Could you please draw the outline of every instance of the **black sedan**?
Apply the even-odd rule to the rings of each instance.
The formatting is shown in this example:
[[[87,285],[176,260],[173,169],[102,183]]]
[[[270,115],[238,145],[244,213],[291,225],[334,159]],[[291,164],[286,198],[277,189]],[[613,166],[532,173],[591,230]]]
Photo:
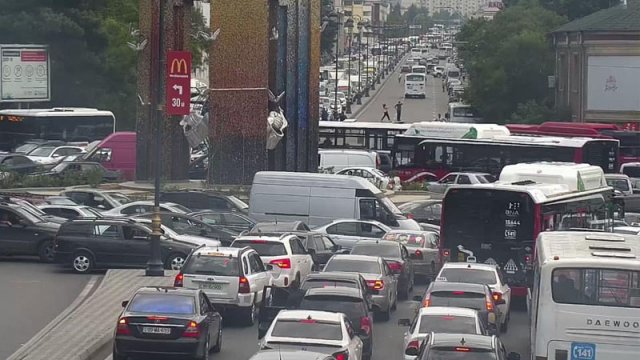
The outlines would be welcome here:
[[[42,176],[63,177],[72,174],[79,174],[77,173],[85,174],[92,171],[99,171],[102,175],[102,181],[109,182],[117,181],[121,174],[118,172],[105,169],[100,163],[95,162],[63,161],[58,164],[46,172],[33,173],[32,176]]]
[[[154,356],[163,355],[171,355],[184,358],[208,359],[211,352],[220,352],[222,343],[222,318],[202,290],[166,287],[144,287],[137,290],[130,301],[123,301],[124,309],[117,322],[113,344],[113,360],[126,360],[129,356],[148,355]]]
[[[40,165],[34,162],[25,155],[21,154],[15,154],[10,153],[6,154],[0,154],[0,168],[4,171],[13,172],[21,174],[26,174],[31,173],[37,170]]]
[[[392,241],[375,241],[363,240],[356,243],[349,254],[358,255],[378,256],[383,258],[393,274],[398,280],[398,296],[406,299],[413,288],[415,279],[413,262],[410,258],[407,248],[402,244]]]

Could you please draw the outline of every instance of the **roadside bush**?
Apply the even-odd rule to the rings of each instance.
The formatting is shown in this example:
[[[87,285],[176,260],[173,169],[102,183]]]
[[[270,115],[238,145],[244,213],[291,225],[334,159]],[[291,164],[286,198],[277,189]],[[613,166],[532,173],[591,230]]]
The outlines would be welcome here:
[[[101,170],[94,170],[85,172],[70,172],[61,177],[46,175],[27,176],[11,172],[0,172],[0,189],[19,188],[57,187],[66,187],[80,185],[89,185],[92,187],[98,187],[103,181],[103,175]]]

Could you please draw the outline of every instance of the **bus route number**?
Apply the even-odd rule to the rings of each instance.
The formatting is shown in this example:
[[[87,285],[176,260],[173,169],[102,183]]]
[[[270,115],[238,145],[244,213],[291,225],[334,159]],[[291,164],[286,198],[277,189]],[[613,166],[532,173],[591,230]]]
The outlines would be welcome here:
[[[571,360],[596,360],[595,354],[596,356],[596,348],[595,344],[589,343],[571,343]]]

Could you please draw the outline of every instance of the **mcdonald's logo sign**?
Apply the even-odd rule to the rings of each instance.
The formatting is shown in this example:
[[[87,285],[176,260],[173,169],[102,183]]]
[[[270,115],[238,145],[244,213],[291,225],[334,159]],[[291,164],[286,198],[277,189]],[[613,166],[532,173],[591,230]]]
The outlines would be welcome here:
[[[185,58],[181,59],[174,58],[171,63],[170,70],[170,74],[179,74],[188,75],[189,71],[186,60],[184,59]]]

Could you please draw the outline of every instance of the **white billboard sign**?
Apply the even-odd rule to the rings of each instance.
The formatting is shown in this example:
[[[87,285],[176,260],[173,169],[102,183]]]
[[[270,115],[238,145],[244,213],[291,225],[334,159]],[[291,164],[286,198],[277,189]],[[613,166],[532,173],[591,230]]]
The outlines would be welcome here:
[[[638,86],[640,83],[640,56],[588,56],[588,63],[587,86],[587,110],[606,111],[640,111],[640,93]]]
[[[1,73],[0,82],[0,102],[38,102],[50,100],[50,66],[48,47],[39,45],[0,45],[0,69]]]

